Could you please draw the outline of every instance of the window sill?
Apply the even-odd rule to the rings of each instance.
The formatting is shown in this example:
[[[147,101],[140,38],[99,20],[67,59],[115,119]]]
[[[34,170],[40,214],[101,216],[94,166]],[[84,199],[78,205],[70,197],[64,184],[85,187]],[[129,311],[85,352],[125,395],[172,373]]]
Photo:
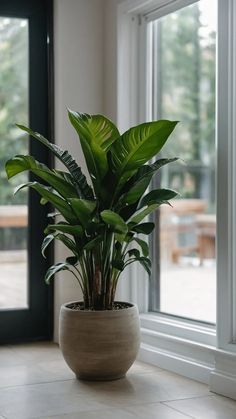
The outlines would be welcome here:
[[[150,363],[185,376],[208,384],[210,381],[210,375],[214,367],[215,360],[216,340],[216,332],[214,326],[200,324],[192,321],[184,320],[179,320],[166,315],[154,313],[140,314],[141,334],[141,345],[139,359],[145,362]]]
[[[178,338],[188,340],[200,344],[209,345],[215,348],[216,344],[216,328],[214,325],[202,324],[196,321],[185,319],[178,319],[175,317],[170,316],[161,313],[149,312],[150,313],[141,314],[140,316],[141,328],[151,330]]]

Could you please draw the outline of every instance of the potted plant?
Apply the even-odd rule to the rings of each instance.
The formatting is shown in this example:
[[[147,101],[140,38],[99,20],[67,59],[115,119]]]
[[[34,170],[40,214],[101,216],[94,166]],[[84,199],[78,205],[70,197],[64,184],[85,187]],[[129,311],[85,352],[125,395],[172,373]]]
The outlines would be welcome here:
[[[41,135],[22,125],[17,126],[44,145],[64,164],[66,171],[49,168],[29,155],[18,155],[6,162],[6,170],[8,179],[26,170],[33,172],[43,183],[37,181],[24,183],[17,188],[15,192],[27,187],[35,189],[41,196],[41,203],[49,202],[56,211],[48,216],[53,218],[45,230],[46,236],[42,244],[42,253],[45,257],[45,250],[52,241],[59,240],[68,248],[71,254],[65,260],[50,267],[46,273],[45,280],[47,285],[57,272],[67,270],[73,274],[83,294],[83,301],[70,302],[62,306],[60,316],[60,344],[65,360],[79,378],[104,380],[122,377],[133,363],[139,348],[139,320],[137,308],[134,304],[114,301],[118,281],[125,268],[132,263],[139,262],[150,275],[151,269],[151,262],[148,256],[149,252],[147,243],[142,237],[151,233],[155,224],[144,219],[160,206],[177,195],[175,191],[167,189],[147,190],[153,177],[160,168],[176,159],[158,159],[152,163],[148,163],[162,148],[177,123],[165,120],[144,123],[130,129],[121,135],[115,125],[104,116],[83,114],[68,110],[69,119],[78,134],[91,180],[90,184],[74,159],[68,152],[51,143]]]

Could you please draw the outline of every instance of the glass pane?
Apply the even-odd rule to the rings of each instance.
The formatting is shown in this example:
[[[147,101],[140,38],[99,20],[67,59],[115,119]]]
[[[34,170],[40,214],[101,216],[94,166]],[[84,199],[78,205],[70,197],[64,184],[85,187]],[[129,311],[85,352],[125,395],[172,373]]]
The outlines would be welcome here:
[[[215,178],[216,168],[215,135],[216,22],[217,1],[203,0],[170,14],[152,23],[154,52],[155,56],[154,77],[154,119],[159,118],[181,121],[163,151],[163,157],[180,157],[181,161],[163,168],[159,185],[177,190],[182,197],[172,202],[173,208],[163,204],[160,211],[160,311],[175,315],[215,323],[216,319],[216,264],[215,257],[216,213]]]
[[[0,176],[1,180],[0,185],[0,285],[1,289],[0,298],[0,309],[18,308],[27,307],[28,303],[27,290],[27,226],[28,222],[27,211],[28,195],[26,189],[13,197],[14,186],[27,181],[27,174],[23,172],[15,181],[14,177],[9,184],[7,180],[4,167],[7,160],[15,154],[28,154],[28,143],[14,123],[28,124],[28,21],[24,19],[0,17]]]

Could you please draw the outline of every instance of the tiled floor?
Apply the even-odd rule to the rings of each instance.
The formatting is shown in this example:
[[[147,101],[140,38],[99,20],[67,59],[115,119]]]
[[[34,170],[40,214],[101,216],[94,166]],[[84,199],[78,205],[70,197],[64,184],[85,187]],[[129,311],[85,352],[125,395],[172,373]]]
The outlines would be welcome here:
[[[210,393],[207,386],[149,365],[136,362],[128,373],[126,378],[111,382],[84,382],[76,380],[73,374],[66,365],[63,360],[57,345],[50,343],[38,343],[34,344],[0,347],[0,418],[19,419],[39,418],[92,419],[182,419],[190,418],[203,419],[236,419],[236,402]]]

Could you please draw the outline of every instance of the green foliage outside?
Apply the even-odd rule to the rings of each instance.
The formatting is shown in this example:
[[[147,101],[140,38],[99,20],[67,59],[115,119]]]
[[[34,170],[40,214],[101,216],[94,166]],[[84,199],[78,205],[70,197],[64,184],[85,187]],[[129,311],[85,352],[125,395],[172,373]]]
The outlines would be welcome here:
[[[26,190],[22,195],[13,200],[12,187],[7,180],[4,166],[7,160],[14,154],[26,153],[28,148],[28,143],[19,132],[16,126],[16,121],[28,122],[28,29],[25,25],[26,20],[0,17],[0,113],[0,205],[23,204],[27,204],[27,194]],[[21,178],[22,182],[27,180],[27,175],[22,173]]]
[[[185,161],[185,166],[169,166],[165,171],[164,180],[173,187],[181,189],[181,196],[188,198],[203,198],[208,200],[210,207],[214,212],[215,198],[214,184],[215,172],[215,77],[216,53],[216,34],[214,28],[208,28],[204,22],[204,12],[198,4],[184,8],[163,18],[157,24],[157,38],[158,60],[156,74],[158,81],[158,89],[157,93],[158,101],[157,109],[158,117],[176,119],[181,121],[173,135],[175,140],[166,146],[167,156],[178,155]]]
[[[12,154],[26,153],[28,148],[28,143],[19,132],[15,124],[17,121],[28,122],[28,28],[24,19],[6,18],[0,16],[0,205],[6,205],[27,204],[27,199],[28,193],[25,191],[14,198],[12,186],[17,186],[14,179],[11,186],[7,180],[5,170],[5,164]],[[27,245],[27,232],[26,228],[8,228],[0,228],[0,250],[21,249],[25,249]],[[23,173],[20,178],[22,182],[27,181],[27,174]]]

